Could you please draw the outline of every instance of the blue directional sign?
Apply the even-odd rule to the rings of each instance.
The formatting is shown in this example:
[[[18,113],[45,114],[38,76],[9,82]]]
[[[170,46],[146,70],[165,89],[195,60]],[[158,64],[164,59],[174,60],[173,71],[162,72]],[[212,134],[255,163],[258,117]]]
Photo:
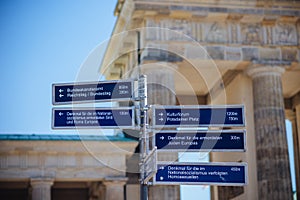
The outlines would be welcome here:
[[[188,163],[174,162],[176,163],[159,162],[157,165],[157,172],[154,178],[154,185],[178,185],[191,184],[198,185],[196,184],[215,185],[238,186],[243,186],[247,184],[247,163]]]
[[[246,151],[246,147],[245,130],[221,130],[219,131],[203,131],[199,132],[191,131],[161,131],[155,133],[155,145],[159,151],[220,151]]]
[[[224,126],[228,127],[237,126],[245,126],[244,113],[244,106],[240,105],[229,105],[227,106],[152,106],[153,112],[153,124],[152,124],[154,128],[172,127],[189,126],[187,127],[194,126]]]
[[[134,128],[134,108],[132,107],[128,108],[119,108],[78,108],[74,109],[70,108],[54,108],[53,111],[52,129],[64,129],[85,128],[113,128],[111,129],[118,128]]]
[[[111,100],[131,100],[133,97],[133,83],[132,79],[127,81],[107,81],[87,83],[73,83],[57,84],[53,84],[52,88],[53,94],[53,105],[64,104],[76,103],[85,102],[91,102],[91,101],[95,102]]]

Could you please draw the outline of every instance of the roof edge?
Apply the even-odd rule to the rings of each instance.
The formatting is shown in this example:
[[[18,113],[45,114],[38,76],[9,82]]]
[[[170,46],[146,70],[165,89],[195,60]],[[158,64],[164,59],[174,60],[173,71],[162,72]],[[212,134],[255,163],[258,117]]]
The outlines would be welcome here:
[[[60,135],[52,134],[0,134],[0,141],[101,141],[122,142],[133,142],[137,141],[120,135],[113,136],[97,135],[81,135],[69,134],[71,135],[64,134]]]

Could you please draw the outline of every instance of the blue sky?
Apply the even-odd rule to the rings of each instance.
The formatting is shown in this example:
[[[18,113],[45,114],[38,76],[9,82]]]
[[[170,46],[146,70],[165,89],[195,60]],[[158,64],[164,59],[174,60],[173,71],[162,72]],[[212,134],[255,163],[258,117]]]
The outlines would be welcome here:
[[[112,16],[117,0],[112,0],[108,1],[92,0],[85,1],[81,0],[1,0],[0,7],[0,40],[1,44],[0,51],[0,80],[1,100],[0,104],[1,110],[0,119],[1,121],[0,132],[11,133],[44,133],[51,132],[51,111],[52,107],[51,102],[52,95],[51,87],[52,83],[70,82],[74,82],[81,65],[89,54],[96,46],[109,38],[112,32],[116,17]]]

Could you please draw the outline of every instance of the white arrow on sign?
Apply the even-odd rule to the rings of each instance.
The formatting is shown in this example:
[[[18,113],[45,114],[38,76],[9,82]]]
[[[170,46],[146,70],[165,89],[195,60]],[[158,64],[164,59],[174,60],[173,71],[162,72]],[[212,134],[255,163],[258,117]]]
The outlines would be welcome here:
[[[163,140],[164,140],[164,136],[161,136],[160,139]]]
[[[59,112],[59,116],[62,116],[64,114],[61,112]]]
[[[163,116],[164,115],[161,111],[161,113],[159,113],[159,116]]]
[[[59,92],[61,93],[65,90],[60,89]]]
[[[60,98],[64,96],[65,95],[59,94],[59,96]]]
[[[163,121],[163,118],[159,118],[159,121]]]

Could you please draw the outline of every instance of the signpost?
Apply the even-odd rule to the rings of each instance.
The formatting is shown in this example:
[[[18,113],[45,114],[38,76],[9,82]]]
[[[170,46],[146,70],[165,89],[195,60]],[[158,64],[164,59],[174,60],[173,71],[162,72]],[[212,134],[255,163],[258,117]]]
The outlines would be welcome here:
[[[104,81],[100,82],[82,83],[76,83],[54,84],[52,85],[53,97],[53,104],[55,105],[75,103],[86,102],[98,102],[112,100],[131,100],[133,97],[133,80],[126,80],[124,81]]]
[[[217,130],[215,131],[163,131],[155,132],[155,145],[159,151],[185,151],[189,152],[210,151],[217,152],[232,151],[236,152],[237,151],[242,151],[242,152],[246,150],[245,131],[243,130]]]
[[[74,109],[70,108],[57,108],[53,109],[53,113],[52,128],[55,129],[63,129],[86,128],[135,128],[134,119],[134,107],[127,107],[129,108],[123,107],[125,108],[78,108]]]
[[[153,122],[152,126],[155,128],[171,127],[188,126],[188,127],[193,126],[217,126],[226,127],[241,126],[245,126],[244,113],[244,107],[241,105],[234,106],[229,106],[152,106],[153,112]]]
[[[157,167],[157,172],[154,178],[154,184],[159,185],[171,185],[192,184],[197,185],[201,184],[210,185],[239,186],[243,186],[247,184],[247,163],[189,163],[177,162],[173,163],[169,162],[158,162]]]
[[[245,130],[219,130],[197,131],[182,131],[174,130],[181,127],[240,127],[245,126],[244,111],[244,106],[240,105],[210,106],[151,106],[152,113],[151,126],[149,126],[148,113],[149,107],[147,101],[147,76],[141,75],[138,80],[138,93],[134,96],[134,80],[117,81],[107,81],[87,83],[76,83],[52,84],[53,101],[53,105],[59,105],[75,103],[117,101],[135,101],[136,107],[96,108],[53,108],[52,115],[52,129],[61,129],[90,128],[112,129],[123,128],[132,129],[136,128],[135,121],[140,127],[140,162],[141,200],[147,199],[148,193],[148,183],[153,178],[153,184],[163,185],[194,184],[219,185],[242,186],[247,184],[247,164],[243,163],[194,163],[172,162],[157,162],[157,153],[161,151],[193,151],[235,151],[246,151],[246,141]],[[149,128],[154,129],[153,148],[150,150]],[[157,131],[158,128],[168,128],[173,130],[163,130]],[[135,109],[139,109],[135,117]]]

